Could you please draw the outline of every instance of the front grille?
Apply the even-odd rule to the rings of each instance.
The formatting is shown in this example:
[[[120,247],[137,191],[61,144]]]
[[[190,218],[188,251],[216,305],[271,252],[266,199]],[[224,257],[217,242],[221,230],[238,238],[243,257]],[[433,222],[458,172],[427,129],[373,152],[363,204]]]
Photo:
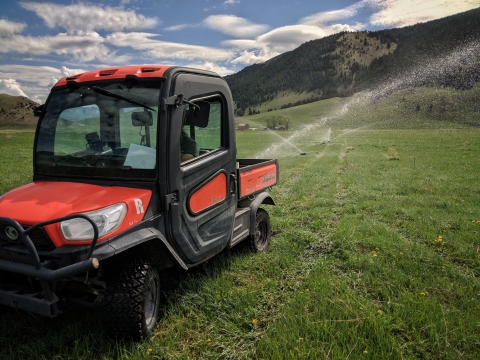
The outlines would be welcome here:
[[[37,250],[52,250],[56,248],[51,241],[47,234],[43,228],[37,228],[28,234],[34,245]],[[6,233],[6,229],[9,225],[4,223],[0,223],[0,246],[8,244],[22,244],[18,239],[14,241],[9,238]],[[25,231],[28,227],[24,226]]]
[[[19,253],[14,251],[6,250],[0,247],[0,259],[19,263],[28,264],[32,264],[31,258],[29,254]]]

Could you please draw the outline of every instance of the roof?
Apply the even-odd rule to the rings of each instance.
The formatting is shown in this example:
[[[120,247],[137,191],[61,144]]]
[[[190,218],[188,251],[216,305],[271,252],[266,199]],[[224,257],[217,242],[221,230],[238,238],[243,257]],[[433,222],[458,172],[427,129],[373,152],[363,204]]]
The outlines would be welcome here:
[[[163,65],[132,65],[126,66],[113,67],[95,70],[67,77],[60,80],[54,86],[66,86],[67,81],[84,82],[107,79],[124,79],[128,75],[133,75],[139,78],[162,77],[166,70],[171,66]]]

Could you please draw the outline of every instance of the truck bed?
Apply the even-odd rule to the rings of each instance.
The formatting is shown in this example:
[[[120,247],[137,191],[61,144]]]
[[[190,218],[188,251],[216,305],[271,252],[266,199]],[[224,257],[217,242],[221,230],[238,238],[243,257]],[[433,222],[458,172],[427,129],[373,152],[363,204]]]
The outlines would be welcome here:
[[[237,172],[239,200],[263,191],[267,188],[277,184],[279,176],[278,159],[237,159]]]

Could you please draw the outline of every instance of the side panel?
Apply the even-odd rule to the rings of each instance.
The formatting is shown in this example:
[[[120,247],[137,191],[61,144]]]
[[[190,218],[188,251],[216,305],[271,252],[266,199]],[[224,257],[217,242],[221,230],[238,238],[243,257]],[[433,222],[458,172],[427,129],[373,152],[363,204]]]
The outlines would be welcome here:
[[[210,179],[191,194],[188,201],[188,208],[192,214],[198,214],[211,208],[226,200],[228,187],[227,177],[225,173],[222,172]]]
[[[245,197],[259,192],[271,186],[275,185],[278,181],[278,164],[276,160],[265,161],[260,163],[247,166],[242,166],[242,160],[240,160],[240,169],[238,169],[239,185],[239,198],[241,199]]]

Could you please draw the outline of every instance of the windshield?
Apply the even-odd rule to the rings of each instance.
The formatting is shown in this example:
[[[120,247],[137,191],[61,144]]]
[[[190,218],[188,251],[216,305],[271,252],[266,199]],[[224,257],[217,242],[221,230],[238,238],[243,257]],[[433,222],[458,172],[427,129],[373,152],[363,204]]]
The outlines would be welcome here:
[[[36,161],[36,174],[109,178],[151,179],[156,177],[156,152],[158,105],[161,82],[149,82],[111,82],[65,89],[55,90],[46,105],[46,111],[39,128],[35,153]]]

